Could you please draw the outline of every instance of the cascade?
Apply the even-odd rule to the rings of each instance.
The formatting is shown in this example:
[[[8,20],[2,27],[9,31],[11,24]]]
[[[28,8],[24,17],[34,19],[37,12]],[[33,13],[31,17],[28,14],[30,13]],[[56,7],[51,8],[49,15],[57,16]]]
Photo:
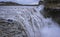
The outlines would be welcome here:
[[[38,6],[39,7],[35,6],[0,6],[0,37],[60,37],[60,29],[57,25],[57,23],[53,22],[51,18],[44,18],[44,17],[41,13],[43,10],[44,6],[42,5]]]

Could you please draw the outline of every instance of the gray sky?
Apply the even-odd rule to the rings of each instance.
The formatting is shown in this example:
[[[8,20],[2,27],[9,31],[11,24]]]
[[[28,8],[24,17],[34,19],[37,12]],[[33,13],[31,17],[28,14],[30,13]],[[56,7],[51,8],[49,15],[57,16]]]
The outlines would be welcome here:
[[[38,4],[39,0],[0,0],[1,1],[10,1],[15,2],[21,4]]]

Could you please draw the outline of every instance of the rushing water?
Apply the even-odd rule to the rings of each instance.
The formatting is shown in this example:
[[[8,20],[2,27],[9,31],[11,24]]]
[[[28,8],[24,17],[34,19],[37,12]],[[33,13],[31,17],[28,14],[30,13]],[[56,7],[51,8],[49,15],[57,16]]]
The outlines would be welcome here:
[[[57,26],[57,23],[53,22],[51,18],[44,18],[44,16],[41,14],[41,11],[43,11],[44,6],[43,5],[41,5],[37,7],[37,6],[0,6],[0,18],[2,18],[5,19],[5,22],[8,21],[9,24],[9,21],[11,22],[13,20],[13,21],[16,21],[16,22],[12,22],[15,23],[11,28],[10,25],[6,27],[5,26],[0,27],[0,32],[2,27],[8,30],[7,31],[5,30],[5,31],[2,31],[2,33],[0,33],[0,34],[3,34],[3,35],[0,35],[0,37],[4,37],[5,36],[5,37],[60,37],[60,28]],[[19,26],[21,28],[20,30],[18,29]],[[15,28],[14,30],[13,28]],[[7,32],[9,33],[7,34]],[[19,34],[17,34],[18,32]],[[15,35],[13,35],[14,33]],[[12,31],[15,31],[15,32]],[[18,22],[16,23],[16,22]],[[23,31],[21,32],[21,31]],[[10,20],[9,20],[10,19]],[[11,23],[10,23],[11,24]],[[5,24],[6,25],[6,24]],[[22,30],[21,30],[22,29]],[[10,33],[11,32],[11,33]],[[20,33],[19,32],[20,32]]]

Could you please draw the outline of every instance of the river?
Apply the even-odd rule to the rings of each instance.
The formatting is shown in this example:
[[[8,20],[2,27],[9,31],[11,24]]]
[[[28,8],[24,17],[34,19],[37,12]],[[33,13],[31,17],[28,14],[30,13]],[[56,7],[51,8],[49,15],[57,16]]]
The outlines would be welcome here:
[[[0,31],[1,31],[0,33],[0,37],[60,37],[60,27],[58,27],[56,22],[52,21],[52,19],[50,18],[44,18],[44,16],[40,13],[43,11],[44,7],[45,6],[41,5],[39,6],[0,6],[0,21],[1,19],[0,24],[3,20],[3,22],[0,26]],[[4,22],[5,22],[5,23],[4,24]],[[9,24],[8,25],[8,23],[9,23]]]

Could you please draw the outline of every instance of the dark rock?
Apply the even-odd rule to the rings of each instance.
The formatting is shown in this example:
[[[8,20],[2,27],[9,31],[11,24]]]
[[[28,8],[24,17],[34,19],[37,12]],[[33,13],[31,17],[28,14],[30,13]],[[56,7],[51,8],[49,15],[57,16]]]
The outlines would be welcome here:
[[[50,18],[51,16],[52,20],[54,20],[56,22],[60,24],[60,0],[45,0],[45,6],[44,10],[45,8],[45,13],[43,14],[46,18],[49,17]]]

